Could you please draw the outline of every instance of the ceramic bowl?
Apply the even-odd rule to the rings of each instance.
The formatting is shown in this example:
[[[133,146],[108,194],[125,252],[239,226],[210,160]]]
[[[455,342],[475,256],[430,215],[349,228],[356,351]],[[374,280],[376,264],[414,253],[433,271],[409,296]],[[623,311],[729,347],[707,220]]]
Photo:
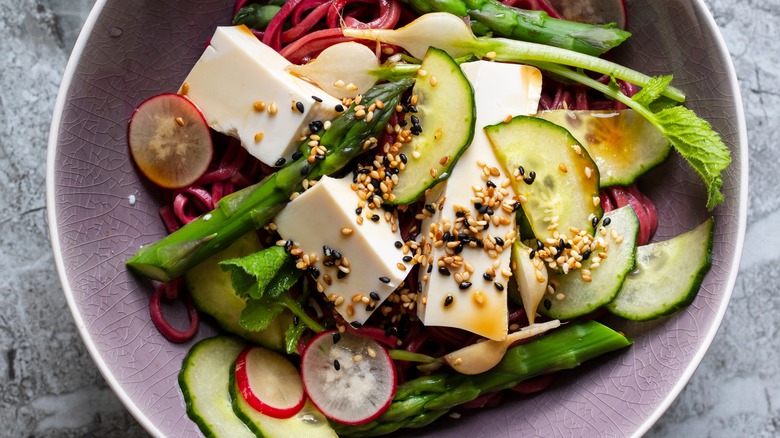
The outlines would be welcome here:
[[[213,326],[202,324],[196,340],[180,345],[165,341],[150,321],[148,306],[152,285],[128,273],[124,263],[140,246],[161,238],[166,233],[157,213],[163,197],[137,174],[128,155],[125,132],[133,108],[146,98],[164,91],[175,91],[204,48],[216,25],[230,23],[232,0],[99,0],[87,21],[66,70],[54,114],[49,146],[47,190],[51,238],[62,286],[83,340],[107,382],[130,412],[152,435],[170,437],[198,436],[198,428],[187,418],[177,379],[182,359],[195,341],[218,332]],[[702,0],[627,0],[632,39],[615,54],[618,61],[651,74],[674,73],[675,84],[688,94],[688,106],[710,122],[732,150],[733,162],[724,176],[725,203],[710,213],[704,208],[706,195],[698,178],[677,155],[642,180],[641,186],[658,205],[660,224],[656,239],[665,239],[697,225],[712,213],[716,222],[713,264],[693,305],[675,315],[650,323],[612,322],[634,339],[634,346],[562,375],[550,389],[532,397],[511,397],[498,407],[454,419],[444,419],[423,430],[404,432],[404,436],[470,436],[477,437],[560,436],[638,436],[645,432],[674,400],[698,366],[714,336],[726,310],[737,273],[746,220],[747,186],[747,148],[744,118],[734,69],[716,24]]]

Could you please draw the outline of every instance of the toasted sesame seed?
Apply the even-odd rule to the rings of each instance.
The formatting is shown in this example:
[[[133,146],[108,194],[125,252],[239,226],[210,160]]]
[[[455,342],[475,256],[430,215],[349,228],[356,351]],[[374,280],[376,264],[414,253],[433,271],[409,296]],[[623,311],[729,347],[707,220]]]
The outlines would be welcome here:
[[[435,87],[438,83],[438,79],[433,75],[430,76],[429,82],[432,87]]]
[[[275,115],[278,111],[278,107],[276,103],[274,102],[273,102],[269,105],[268,109],[268,113],[271,115]]]
[[[333,83],[333,86],[337,88],[342,88],[345,86],[345,82],[342,80],[337,80],[337,81]]]
[[[494,59],[497,55],[498,54],[494,51],[491,51],[485,54],[485,58],[490,59]]]
[[[558,167],[561,172],[566,173],[568,172],[567,165],[566,167],[565,163],[559,163]],[[587,169],[587,167],[585,168]],[[587,170],[586,171],[587,174]]]
[[[180,92],[181,95],[187,95],[189,91],[190,87],[189,83],[185,82],[182,86]]]

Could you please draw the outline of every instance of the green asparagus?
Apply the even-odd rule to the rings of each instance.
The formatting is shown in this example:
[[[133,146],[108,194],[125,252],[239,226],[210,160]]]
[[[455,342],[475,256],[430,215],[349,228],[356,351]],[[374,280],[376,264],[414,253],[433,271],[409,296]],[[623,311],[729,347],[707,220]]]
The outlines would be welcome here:
[[[544,11],[528,11],[504,5],[496,0],[403,0],[418,13],[445,12],[461,17],[469,17],[480,25],[471,27],[477,34],[484,34],[483,28],[499,36],[563,48],[594,56],[598,56],[619,45],[629,37],[630,33],[610,25],[592,25],[551,18]]]
[[[371,436],[389,433],[404,427],[421,427],[447,413],[453,407],[473,400],[481,395],[510,388],[529,378],[560,370],[573,368],[590,359],[630,345],[631,341],[621,334],[595,321],[571,323],[536,340],[510,349],[504,358],[496,367],[485,373],[471,376],[452,372],[443,372],[418,378],[399,385],[395,397],[388,410],[373,422],[360,426],[346,426],[334,423],[334,428],[340,436]]]
[[[370,102],[380,100],[385,103],[382,109],[377,108],[371,121],[355,117],[354,104],[332,122],[330,128],[322,134],[320,144],[329,149],[325,159],[311,163],[307,162],[309,147],[305,142],[301,147],[302,157],[289,163],[264,181],[223,198],[214,210],[155,243],[144,246],[127,262],[127,266],[136,273],[158,281],[169,281],[179,277],[191,268],[251,230],[260,228],[268,223],[284,206],[295,192],[302,191],[301,183],[305,179],[316,179],[339,170],[364,151],[363,145],[366,140],[380,135],[399,100],[402,93],[412,85],[413,79],[403,79],[375,86],[363,95],[363,101]]]

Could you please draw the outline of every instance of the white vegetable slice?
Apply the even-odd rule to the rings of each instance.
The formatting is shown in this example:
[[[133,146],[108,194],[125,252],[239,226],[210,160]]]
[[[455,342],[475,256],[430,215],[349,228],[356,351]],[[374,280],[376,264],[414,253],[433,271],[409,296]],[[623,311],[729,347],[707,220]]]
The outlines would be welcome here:
[[[303,406],[305,402],[305,396],[300,375],[297,369],[283,356],[270,350],[260,347],[249,347],[241,352],[236,360],[235,372],[237,385],[243,398],[251,406],[259,412],[275,418],[289,418],[295,415]]]
[[[367,423],[377,418],[389,407],[396,390],[396,373],[394,365],[387,351],[375,340],[348,332],[328,331],[320,334],[310,342],[302,356],[301,368],[304,386],[310,399],[325,416],[337,422],[349,425],[358,425]]]

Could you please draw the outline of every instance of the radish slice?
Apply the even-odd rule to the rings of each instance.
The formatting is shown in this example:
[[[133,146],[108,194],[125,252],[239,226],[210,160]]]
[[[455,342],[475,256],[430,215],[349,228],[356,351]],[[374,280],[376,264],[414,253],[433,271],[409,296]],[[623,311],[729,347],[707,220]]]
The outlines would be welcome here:
[[[358,425],[367,423],[375,419],[388,409],[392,401],[397,385],[395,368],[386,350],[376,340],[349,332],[339,333],[335,330],[321,333],[310,342],[303,354],[301,365],[304,386],[310,399],[325,416],[339,423],[350,425]]]
[[[597,24],[601,24],[616,23],[617,27],[621,29],[626,29],[627,20],[626,11],[624,0],[549,0],[551,4],[565,19],[584,23]]]
[[[159,186],[170,189],[182,188],[192,184],[206,172],[213,156],[213,145],[208,125],[201,111],[186,97],[171,93],[164,93],[150,98],[140,104],[133,113],[128,127],[128,142],[131,155],[139,169],[147,178]]]
[[[235,372],[238,388],[245,401],[258,412],[279,419],[290,418],[299,412],[305,404],[305,398],[304,389],[299,372],[285,357],[273,351],[260,347],[250,347],[243,350],[236,360]]]

